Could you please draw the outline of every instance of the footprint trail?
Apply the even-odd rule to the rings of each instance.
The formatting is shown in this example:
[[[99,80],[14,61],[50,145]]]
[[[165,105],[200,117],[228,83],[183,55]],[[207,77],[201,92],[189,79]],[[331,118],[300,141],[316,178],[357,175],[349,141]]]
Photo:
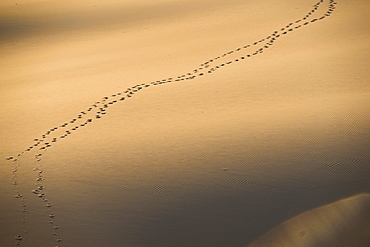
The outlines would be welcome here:
[[[23,228],[15,238],[15,245],[21,245],[26,239],[27,233],[25,225],[27,221],[27,213],[28,207],[26,198],[29,196],[34,196],[39,198],[40,202],[46,209],[48,216],[50,226],[50,234],[55,237],[55,247],[63,240],[58,233],[59,225],[56,224],[57,216],[53,210],[53,204],[49,201],[45,191],[44,180],[45,180],[42,162],[42,158],[50,148],[54,146],[59,142],[67,138],[78,130],[89,125],[102,118],[108,113],[108,109],[115,104],[128,100],[136,94],[145,89],[160,85],[188,80],[192,80],[215,72],[232,64],[244,61],[263,53],[274,45],[279,40],[283,37],[310,24],[323,20],[332,15],[336,7],[337,2],[333,0],[319,0],[307,14],[300,19],[294,21],[274,31],[265,37],[252,43],[243,45],[204,62],[194,69],[190,71],[177,76],[135,85],[114,94],[102,97],[99,101],[95,102],[81,111],[69,120],[51,128],[41,135],[33,140],[33,144],[14,156],[7,157],[6,159],[13,162],[13,183],[16,193],[15,197],[20,201],[21,209],[23,214],[22,219]],[[18,185],[20,181],[18,173],[21,168],[21,157],[33,153],[34,165],[33,171],[35,174],[36,185],[32,191],[22,192]]]

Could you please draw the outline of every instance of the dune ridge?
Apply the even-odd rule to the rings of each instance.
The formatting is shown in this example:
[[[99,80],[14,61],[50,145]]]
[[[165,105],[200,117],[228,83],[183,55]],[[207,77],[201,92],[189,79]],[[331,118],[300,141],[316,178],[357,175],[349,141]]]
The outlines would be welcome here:
[[[307,247],[314,246],[367,246],[370,242],[370,234],[367,232],[370,226],[370,193],[363,193],[347,198],[310,210],[292,218],[282,223],[260,237],[250,244],[249,247],[256,247],[260,246],[267,247],[273,247],[282,246],[286,247],[295,246]]]

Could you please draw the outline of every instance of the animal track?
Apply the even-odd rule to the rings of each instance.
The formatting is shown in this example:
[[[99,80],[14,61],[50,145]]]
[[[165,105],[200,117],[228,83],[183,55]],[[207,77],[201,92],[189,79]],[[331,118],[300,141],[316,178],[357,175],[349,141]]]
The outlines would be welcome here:
[[[53,206],[48,199],[43,181],[45,180],[42,162],[42,158],[46,151],[60,141],[63,140],[81,128],[91,124],[91,123],[104,117],[108,113],[108,108],[117,103],[127,100],[144,89],[154,86],[187,80],[190,80],[210,74],[229,65],[249,59],[263,52],[273,46],[277,40],[279,40],[287,34],[313,23],[324,19],[328,17],[334,12],[337,3],[333,0],[319,0],[305,16],[298,20],[292,22],[274,31],[265,37],[257,41],[247,44],[241,46],[204,62],[199,66],[191,71],[175,77],[138,84],[111,95],[102,97],[102,99],[94,103],[85,109],[81,111],[73,118],[57,126],[51,128],[37,138],[33,139],[34,143],[15,156],[6,157],[6,160],[14,162],[14,166],[12,171],[13,177],[13,182],[16,192],[15,198],[19,199],[22,209],[23,215],[22,222],[26,222],[27,207],[26,199],[23,193],[18,186],[18,172],[20,168],[20,159],[25,155],[34,151],[34,169],[36,184],[34,189],[26,194],[37,196],[46,208],[49,222],[52,226],[51,230],[51,234],[55,236],[55,246],[63,240],[58,235],[59,226],[53,222],[59,217],[52,210]],[[19,235],[15,236],[15,244],[19,246],[24,239],[24,231]],[[325,1],[328,5],[327,10],[322,12],[321,7]],[[322,15],[314,18],[312,16],[317,14],[321,9]]]

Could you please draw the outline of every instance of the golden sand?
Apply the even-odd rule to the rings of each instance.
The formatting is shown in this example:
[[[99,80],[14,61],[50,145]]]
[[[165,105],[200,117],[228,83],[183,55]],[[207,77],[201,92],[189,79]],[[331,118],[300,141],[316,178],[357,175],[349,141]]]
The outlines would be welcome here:
[[[369,24],[367,20],[369,5],[367,0],[339,1],[335,10],[328,18],[312,22],[327,11],[330,1],[324,0],[322,7],[308,17],[309,25],[294,23],[312,10],[317,1],[285,0],[268,1],[246,0],[124,0],[97,1],[1,0],[0,5],[0,136],[0,157],[21,156],[18,162],[3,159],[0,164],[0,245],[11,246],[17,241],[29,246],[55,245],[60,238],[63,245],[154,246],[243,246],[286,219],[315,207],[368,190],[369,102]],[[271,35],[276,31],[282,35],[270,45]],[[138,90],[138,84],[150,84],[148,88]],[[106,112],[99,108],[109,103]],[[133,96],[127,92],[128,88],[135,91]],[[206,74],[200,75],[200,66]]]
[[[354,196],[320,207],[311,210],[290,219],[279,225],[259,238],[248,246],[253,247],[261,246],[268,247],[282,247],[299,246],[303,247],[314,246],[367,246],[370,242],[370,194],[367,193]]]

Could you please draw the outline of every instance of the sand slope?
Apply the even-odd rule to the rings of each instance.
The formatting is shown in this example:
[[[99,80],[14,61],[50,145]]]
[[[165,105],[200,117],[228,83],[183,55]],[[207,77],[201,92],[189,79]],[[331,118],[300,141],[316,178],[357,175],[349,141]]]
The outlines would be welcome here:
[[[369,216],[370,204],[370,194],[361,194],[341,200],[337,202],[314,209],[297,216],[281,224],[262,236],[248,246],[287,246],[367,246],[370,242],[370,220]]]
[[[280,36],[272,46],[249,58],[240,58],[255,52],[243,46],[265,39],[273,33],[302,18],[313,9],[314,1],[216,1],[212,0],[190,1],[165,0],[145,1],[16,1],[5,0],[0,2],[1,24],[0,46],[1,130],[0,157],[10,157],[24,151],[17,170],[18,187],[27,203],[27,212],[22,212],[21,201],[13,197],[18,193],[13,184],[12,170],[17,162],[2,160],[0,167],[1,201],[0,245],[14,245],[16,235],[23,234],[22,244],[30,246],[51,245],[60,237],[63,245],[156,246],[244,246],[280,222],[308,210],[354,194],[368,191],[369,138],[368,38],[367,1],[338,1],[335,12],[329,17]],[[33,158],[41,144],[29,152],[25,150],[36,143],[34,137],[50,143],[40,162]],[[109,97],[108,103],[115,100],[104,115],[95,107],[80,119],[79,115],[97,102],[101,105],[104,97]],[[151,84],[121,102],[117,95],[138,84]],[[35,187],[41,169],[45,196],[40,198],[31,192]],[[84,124],[89,118],[94,120],[74,130],[75,124]],[[326,13],[322,8],[311,16]],[[56,214],[52,225],[49,214]],[[67,129],[72,133],[61,139]],[[60,226],[55,237],[54,225]],[[200,76],[200,66],[206,75]],[[204,68],[211,59],[212,66]],[[252,47],[263,47],[261,42]],[[197,78],[181,80],[195,75]]]

